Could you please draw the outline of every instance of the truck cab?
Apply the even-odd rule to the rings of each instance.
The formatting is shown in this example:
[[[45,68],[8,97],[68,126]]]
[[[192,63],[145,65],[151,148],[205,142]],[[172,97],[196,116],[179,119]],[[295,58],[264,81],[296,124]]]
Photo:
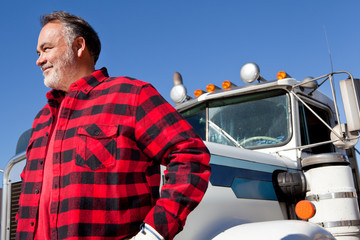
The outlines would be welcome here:
[[[282,72],[279,79],[272,81],[266,81],[260,76],[259,67],[255,64],[251,63],[243,67],[241,74],[247,83],[257,81],[258,83],[238,87],[226,80],[222,85],[222,89],[211,84],[207,86],[208,93],[200,90],[195,91],[196,97],[191,99],[187,94],[180,73],[174,73],[174,86],[171,95],[177,109],[205,142],[211,154],[210,164],[212,169],[209,187],[199,207],[189,217],[183,231],[175,239],[283,239],[296,239],[301,236],[314,240],[317,235],[327,239],[359,239],[359,215],[357,195],[358,191],[358,171],[353,147],[357,141],[357,132],[346,131],[346,124],[340,124],[337,106],[333,99],[318,91],[317,79],[308,78],[300,82]],[[310,216],[297,215],[296,208],[301,208],[302,201],[309,204],[313,212]],[[333,187],[336,183],[331,183],[331,178],[338,182],[344,177],[348,182],[342,186]],[[315,182],[311,173],[315,169],[316,175],[328,183],[321,184],[322,180]],[[350,211],[344,212],[341,206],[346,202],[352,206]],[[333,196],[324,200],[320,199],[325,194]],[[342,176],[339,168],[346,168]],[[327,74],[319,79],[327,78]],[[314,196],[320,197],[314,200]]]

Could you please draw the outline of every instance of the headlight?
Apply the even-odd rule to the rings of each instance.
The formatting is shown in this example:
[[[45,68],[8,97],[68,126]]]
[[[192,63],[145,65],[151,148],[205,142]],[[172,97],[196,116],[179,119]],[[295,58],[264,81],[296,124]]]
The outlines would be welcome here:
[[[171,100],[176,104],[178,104],[184,102],[187,97],[187,92],[185,86],[182,84],[177,84],[179,85],[175,85],[171,90],[170,95]]]
[[[253,63],[245,63],[247,64],[243,65],[240,71],[240,76],[243,82],[247,83],[251,83],[261,78],[260,75],[260,70],[257,64]]]

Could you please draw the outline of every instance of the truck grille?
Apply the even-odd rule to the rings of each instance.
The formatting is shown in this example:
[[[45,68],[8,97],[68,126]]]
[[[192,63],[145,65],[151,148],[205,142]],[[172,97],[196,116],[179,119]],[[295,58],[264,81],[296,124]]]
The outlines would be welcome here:
[[[11,220],[10,227],[10,240],[15,240],[16,234],[17,225],[15,221],[15,217],[18,211],[19,207],[19,205],[18,204],[21,191],[21,186],[22,182],[20,181],[21,182],[12,183],[11,186],[11,207],[10,216]]]

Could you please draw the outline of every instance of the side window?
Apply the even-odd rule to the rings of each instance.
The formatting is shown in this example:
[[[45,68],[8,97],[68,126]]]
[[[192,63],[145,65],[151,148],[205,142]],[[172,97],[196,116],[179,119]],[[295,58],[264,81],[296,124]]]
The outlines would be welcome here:
[[[204,104],[197,107],[195,108],[181,113],[183,117],[187,120],[194,129],[197,134],[205,141],[206,139],[206,108],[205,104]]]
[[[301,144],[304,145],[312,144],[331,140],[330,139],[330,131],[311,111],[299,102],[300,123],[301,137]],[[323,153],[334,152],[334,148],[332,144],[325,144],[315,147],[309,148],[303,151],[316,154]],[[323,109],[314,106],[310,106],[329,126],[330,124],[329,117],[329,113]]]

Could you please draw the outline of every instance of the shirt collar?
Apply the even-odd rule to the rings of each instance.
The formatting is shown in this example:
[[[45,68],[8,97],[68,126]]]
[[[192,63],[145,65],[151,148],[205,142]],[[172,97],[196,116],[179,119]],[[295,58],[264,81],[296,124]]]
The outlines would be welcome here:
[[[94,71],[92,74],[82,78],[70,85],[69,92],[72,91],[81,91],[86,94],[88,94],[92,89],[105,80],[109,77],[107,70],[105,67],[104,67],[99,70]]]
[[[69,91],[81,91],[86,94],[90,92],[93,88],[102,82],[109,77],[108,74],[107,69],[104,67],[99,70],[94,71],[92,74],[82,78],[71,84]],[[62,91],[53,89],[46,94],[47,100],[48,98],[49,103],[52,103],[56,105],[60,104],[65,95],[66,94]]]
[[[65,96],[65,92],[53,89],[54,90],[50,90],[52,91],[47,92],[46,96],[48,100],[49,106],[53,108],[58,108],[61,102]]]

